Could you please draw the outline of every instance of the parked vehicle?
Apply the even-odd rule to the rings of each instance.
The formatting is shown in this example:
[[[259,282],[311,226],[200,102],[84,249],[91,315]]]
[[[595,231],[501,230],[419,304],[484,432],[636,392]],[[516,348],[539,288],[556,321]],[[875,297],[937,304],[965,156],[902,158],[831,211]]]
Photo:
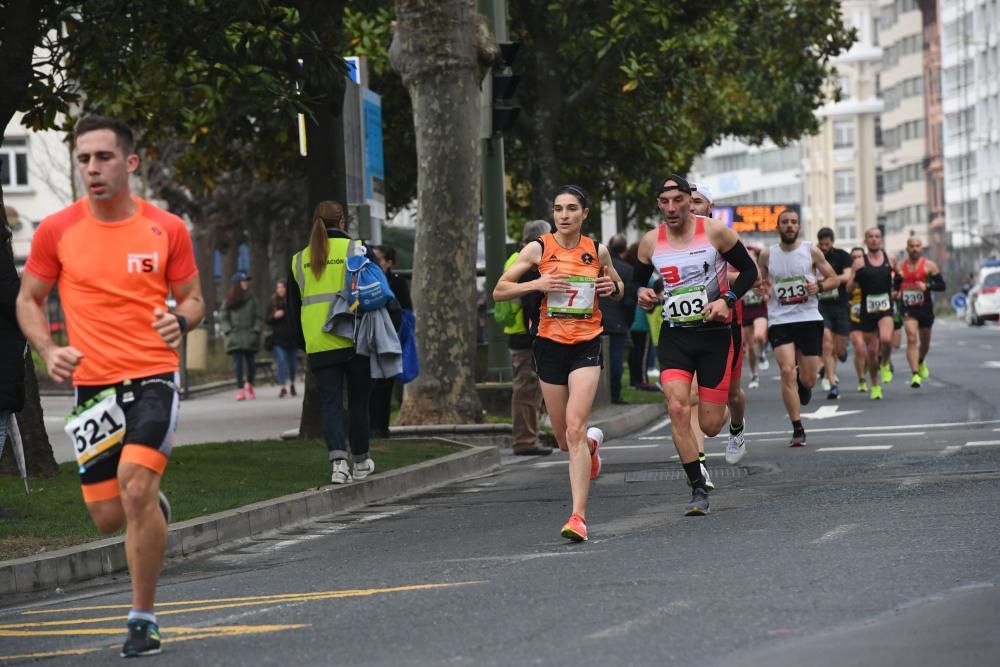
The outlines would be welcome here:
[[[980,270],[975,282],[969,291],[965,317],[967,323],[971,326],[982,326],[985,320],[1000,320],[1000,261],[992,260],[987,260]]]

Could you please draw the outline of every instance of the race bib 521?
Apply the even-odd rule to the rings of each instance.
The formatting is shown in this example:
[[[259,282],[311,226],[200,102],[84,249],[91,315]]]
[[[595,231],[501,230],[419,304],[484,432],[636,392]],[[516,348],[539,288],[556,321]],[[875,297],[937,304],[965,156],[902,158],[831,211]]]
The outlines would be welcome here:
[[[126,421],[124,412],[117,402],[115,388],[108,388],[77,408],[66,418],[65,431],[72,441],[76,458],[82,472],[91,466],[106,454],[121,446],[124,438]]]

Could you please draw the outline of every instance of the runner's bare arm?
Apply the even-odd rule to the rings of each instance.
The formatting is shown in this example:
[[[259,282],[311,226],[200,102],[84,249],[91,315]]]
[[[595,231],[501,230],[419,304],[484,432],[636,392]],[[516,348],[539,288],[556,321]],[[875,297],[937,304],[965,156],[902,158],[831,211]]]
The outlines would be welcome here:
[[[169,347],[175,348],[179,346],[182,335],[200,322],[204,316],[204,304],[199,277],[195,276],[191,281],[171,285],[171,290],[177,303],[174,314],[169,313],[163,308],[154,308],[154,321],[152,325]],[[178,316],[182,317],[186,322],[185,331],[181,331]]]
[[[595,290],[599,296],[608,298],[617,301],[623,299],[625,286],[621,278],[617,273],[612,263],[610,254],[606,246],[599,244],[599,261],[601,268],[600,274],[595,282]]]
[[[508,301],[538,291],[546,292],[557,291],[564,291],[569,288],[569,282],[562,279],[561,275],[552,272],[542,275],[539,279],[522,283],[517,281],[528,271],[538,266],[541,260],[541,244],[534,242],[530,242],[522,249],[514,263],[498,280],[493,292],[493,301]]]
[[[72,346],[61,347],[52,339],[45,311],[45,303],[53,285],[41,280],[26,272],[22,276],[21,285],[16,304],[18,324],[30,344],[45,360],[49,376],[55,381],[60,383],[70,378],[75,368],[83,358],[83,354]]]
[[[638,262],[633,273],[633,285],[629,288],[636,290],[638,306],[648,312],[662,302],[661,298],[652,288],[648,287],[648,281],[655,269],[652,265],[652,256],[655,249],[657,233],[655,229],[646,233],[641,240],[638,249]]]
[[[769,273],[768,269],[769,265],[769,250],[765,247],[759,255],[757,263],[760,273],[761,286],[766,290],[769,286],[768,282],[769,280]]]
[[[823,277],[816,283],[807,283],[806,287],[807,291],[810,295],[838,287],[840,283],[840,279],[819,248],[814,245],[811,248],[811,255],[814,267],[818,270]]]

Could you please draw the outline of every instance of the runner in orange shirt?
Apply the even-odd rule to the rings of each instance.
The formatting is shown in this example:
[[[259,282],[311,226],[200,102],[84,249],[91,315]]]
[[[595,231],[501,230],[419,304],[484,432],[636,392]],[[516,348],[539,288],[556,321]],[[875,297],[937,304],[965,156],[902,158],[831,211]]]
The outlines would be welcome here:
[[[132,584],[132,608],[128,616],[128,637],[120,653],[124,658],[160,653],[160,638],[154,610],[155,591],[163,560],[170,508],[159,487],[171,450],[178,409],[178,347],[185,332],[203,318],[204,308],[190,237],[183,220],[131,194],[128,179],[139,165],[130,128],[117,119],[89,116],[79,121],[74,132],[78,168],[89,195],[44,220],[35,233],[17,301],[18,320],[24,335],[45,360],[50,377],[58,383],[71,379],[76,391],[77,408],[67,419],[66,430],[75,444],[84,500],[97,528],[109,534],[127,525],[125,545]],[[45,301],[56,282],[66,318],[70,345],[60,347],[51,337],[45,314]],[[171,313],[166,304],[171,292],[178,305]]]
[[[494,301],[510,300],[535,292],[543,292],[538,335],[534,344],[534,360],[546,408],[560,449],[569,453],[569,472],[573,507],[571,516],[560,532],[562,536],[573,541],[587,541],[586,506],[590,482],[600,474],[601,462],[598,450],[605,437],[600,429],[587,427],[602,367],[601,314],[596,297],[622,299],[624,286],[613,266],[607,248],[581,233],[583,223],[589,213],[590,203],[584,191],[576,185],[566,185],[558,190],[552,205],[556,231],[527,244],[512,265],[499,279],[493,293]],[[521,276],[536,266],[542,277],[519,284]]]

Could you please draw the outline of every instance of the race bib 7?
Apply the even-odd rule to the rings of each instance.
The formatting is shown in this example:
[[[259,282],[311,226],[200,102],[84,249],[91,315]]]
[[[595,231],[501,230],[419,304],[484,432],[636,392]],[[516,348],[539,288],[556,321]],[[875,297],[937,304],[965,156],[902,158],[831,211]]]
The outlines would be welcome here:
[[[749,290],[744,294],[743,298],[745,306],[753,306],[762,304],[764,301],[764,297],[758,294],[753,290]]]
[[[664,320],[668,321],[672,326],[689,325],[696,324],[704,321],[705,316],[702,312],[708,302],[707,292],[704,284],[674,289],[667,294],[663,310]]]
[[[839,296],[839,288],[833,288],[835,289],[823,291],[818,294],[818,299],[822,301],[827,301],[836,300]]]
[[[74,450],[81,473],[123,445],[126,421],[124,412],[117,401],[115,388],[108,388],[75,409],[66,419],[64,430],[72,441]]]
[[[595,278],[583,276],[569,276],[564,279],[572,284],[566,292],[549,292],[547,296],[547,315],[551,317],[574,318],[592,318],[596,292]]]
[[[775,287],[776,292],[779,303],[783,305],[791,305],[805,302],[808,298],[808,293],[806,289],[806,280],[805,276],[799,275],[781,278],[776,282]]]
[[[891,301],[889,293],[880,293],[878,294],[869,294],[866,298],[866,310],[868,314],[886,313],[891,310]]]

